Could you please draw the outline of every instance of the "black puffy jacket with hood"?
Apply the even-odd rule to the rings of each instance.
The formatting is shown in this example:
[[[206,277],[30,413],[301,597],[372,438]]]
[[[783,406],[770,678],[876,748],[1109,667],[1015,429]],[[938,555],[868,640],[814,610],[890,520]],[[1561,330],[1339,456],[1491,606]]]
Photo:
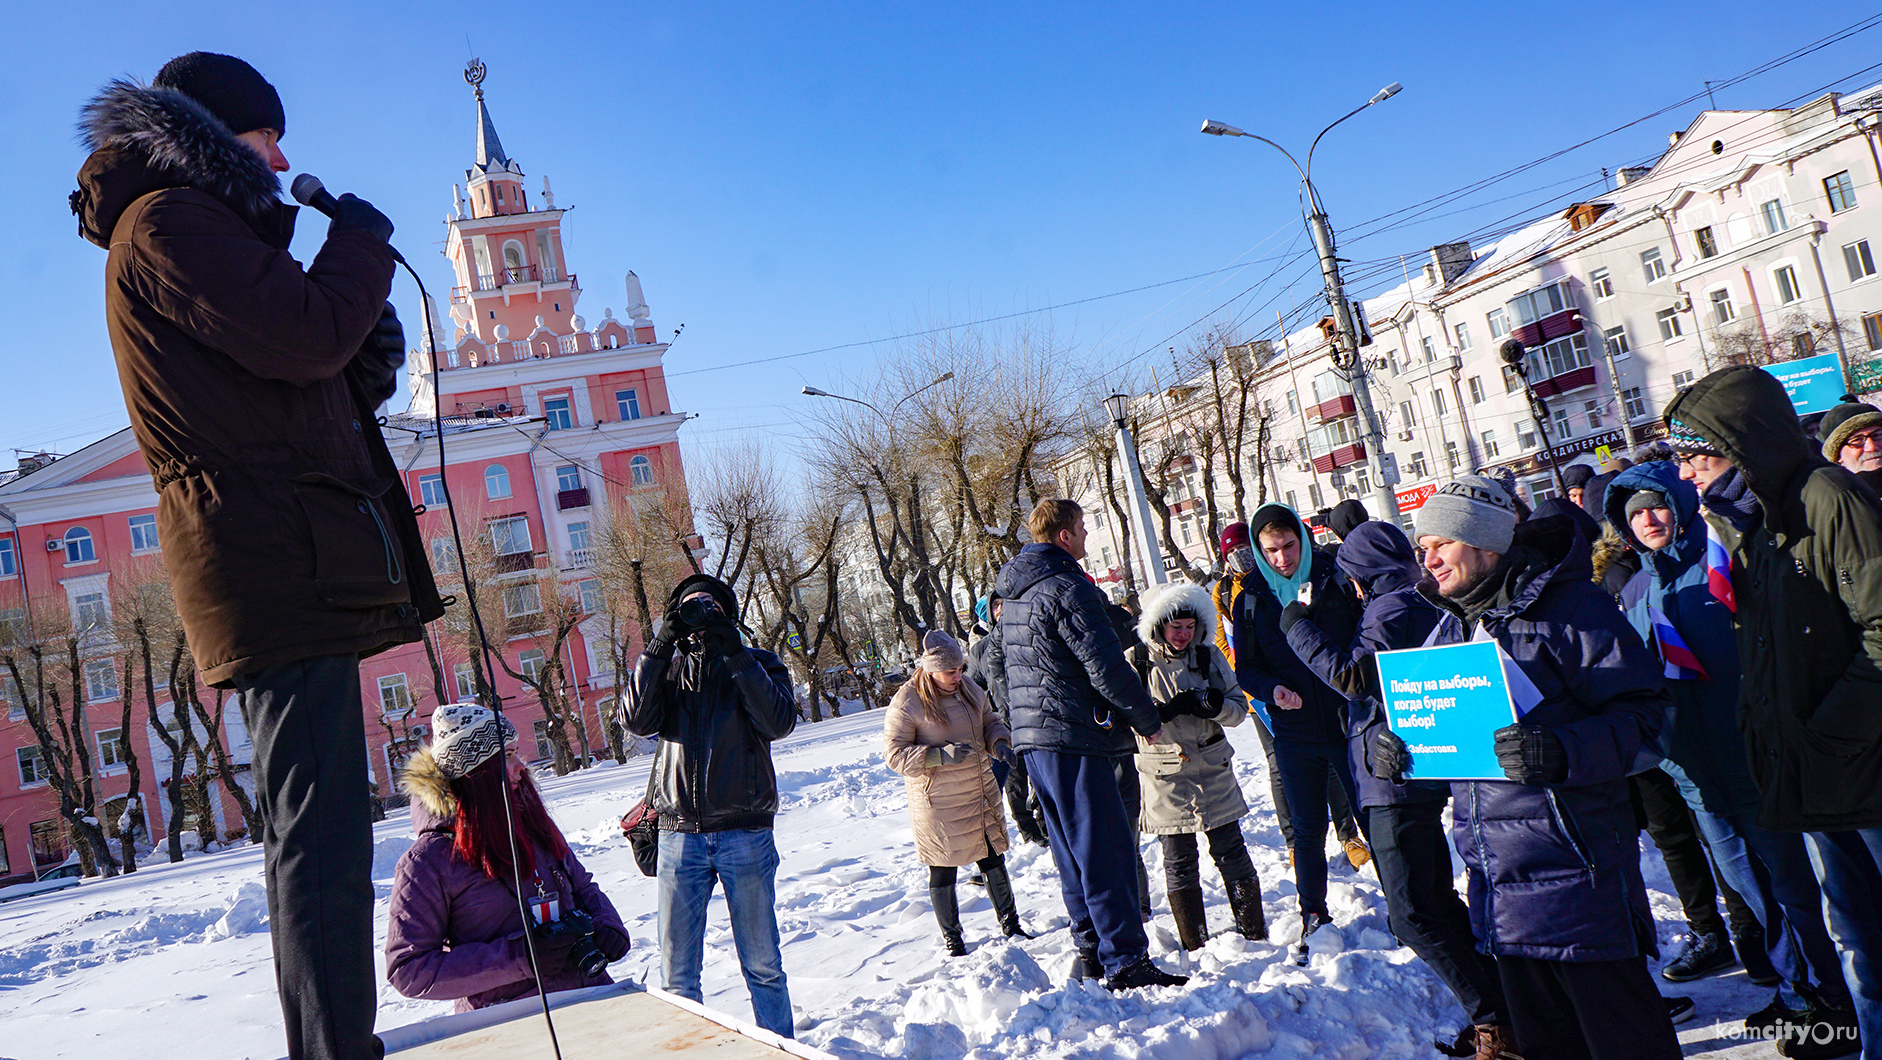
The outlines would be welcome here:
[[[1741,677],[1738,715],[1754,777],[1763,793],[1759,824],[1782,831],[1836,831],[1882,827],[1882,513],[1873,494],[1847,470],[1829,462],[1808,442],[1782,384],[1761,369],[1739,366],[1713,372],[1676,397],[1665,410],[1666,420],[1691,428],[1739,468],[1762,508],[1764,521],[1739,537],[1732,561]]]
[[[1278,738],[1311,743],[1344,743],[1346,695],[1325,682],[1299,657],[1278,624],[1287,601],[1278,600],[1259,568],[1267,562],[1257,551],[1257,570],[1244,578],[1230,608],[1237,684],[1252,698],[1273,705],[1276,687],[1285,687],[1300,696],[1304,704],[1299,709],[1270,709],[1271,730]],[[1349,590],[1336,575],[1335,560],[1324,551],[1311,548],[1312,537],[1295,512],[1283,504],[1268,504],[1257,510],[1248,523],[1257,536],[1262,527],[1277,521],[1290,525],[1301,538],[1301,563],[1313,563],[1308,576],[1315,601],[1307,619],[1322,630],[1333,643],[1350,644],[1358,628],[1359,606]]]
[[[657,639],[640,655],[625,696],[624,725],[636,735],[659,737],[650,799],[663,831],[702,832],[771,827],[778,808],[777,783],[769,745],[792,732],[798,718],[789,671],[772,652],[749,646],[728,657],[702,645],[692,634],[673,643]],[[681,581],[667,600],[667,622],[685,597],[699,591],[711,592],[725,615],[735,617],[739,613],[733,589],[712,576],[697,573]]]

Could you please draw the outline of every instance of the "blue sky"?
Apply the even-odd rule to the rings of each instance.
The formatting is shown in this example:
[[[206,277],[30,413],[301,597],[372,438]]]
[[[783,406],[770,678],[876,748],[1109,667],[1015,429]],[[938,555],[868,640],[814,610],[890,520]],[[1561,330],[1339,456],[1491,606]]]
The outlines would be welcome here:
[[[395,240],[438,293],[450,287],[440,224],[474,148],[473,100],[460,72],[473,53],[488,65],[487,100],[508,153],[522,164],[532,193],[551,178],[588,319],[623,310],[622,273],[637,271],[663,336],[686,324],[667,361],[677,409],[700,414],[686,430],[690,448],[801,434],[805,383],[839,391],[894,348],[887,342],[731,369],[722,367],[1161,285],[1027,317],[1076,352],[1066,371],[1143,370],[1196,322],[1237,322],[1252,337],[1313,295],[1307,264],[1267,260],[1304,249],[1292,167],[1260,143],[1199,135],[1212,116],[1302,150],[1321,127],[1395,79],[1405,92],[1329,134],[1315,161],[1315,178],[1342,242],[1366,293],[1396,279],[1395,255],[1421,256],[1429,246],[1594,194],[1601,171],[1652,159],[1704,104],[1685,105],[1376,235],[1363,224],[1612,130],[1858,22],[1867,12],[1803,4],[1774,19],[1769,3],[1391,4],[382,4],[117,4],[94,1],[80,9],[38,4],[10,16],[15,32],[0,50],[0,200],[11,212],[16,250],[0,257],[0,279],[16,311],[3,357],[9,398],[0,419],[0,467],[13,447],[69,452],[126,423],[102,317],[102,252],[79,239],[65,202],[82,155],[72,128],[78,108],[110,76],[150,77],[172,55],[199,48],[244,56],[281,89],[289,125],[282,147],[295,168],[375,201],[400,227]],[[1880,26],[1717,93],[1720,109],[1755,109],[1882,81]],[[309,261],[325,229],[318,217],[303,223],[293,251]],[[393,298],[414,325],[418,296],[402,277]]]

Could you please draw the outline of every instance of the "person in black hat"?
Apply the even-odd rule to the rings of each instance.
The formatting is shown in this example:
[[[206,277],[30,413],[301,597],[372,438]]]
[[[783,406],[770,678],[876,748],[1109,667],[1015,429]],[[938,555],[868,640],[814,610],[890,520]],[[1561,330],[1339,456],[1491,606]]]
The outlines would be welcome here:
[[[1569,502],[1578,506],[1583,506],[1584,490],[1596,474],[1595,468],[1585,464],[1573,464],[1561,469],[1562,480],[1566,488],[1566,495]]]

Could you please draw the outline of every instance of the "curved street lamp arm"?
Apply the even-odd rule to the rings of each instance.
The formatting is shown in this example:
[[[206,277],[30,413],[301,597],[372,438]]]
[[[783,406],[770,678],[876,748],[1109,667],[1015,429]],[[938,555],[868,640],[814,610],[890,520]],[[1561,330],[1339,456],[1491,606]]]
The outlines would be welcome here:
[[[1335,127],[1373,105],[1371,101],[1348,113],[1327,126],[1316,136],[1309,149],[1303,180],[1308,181],[1310,172],[1313,154],[1322,138]]]
[[[927,384],[905,395],[892,406],[890,416],[885,418],[892,418],[894,412],[900,408],[902,404],[920,394],[953,378],[954,373],[949,371]]]

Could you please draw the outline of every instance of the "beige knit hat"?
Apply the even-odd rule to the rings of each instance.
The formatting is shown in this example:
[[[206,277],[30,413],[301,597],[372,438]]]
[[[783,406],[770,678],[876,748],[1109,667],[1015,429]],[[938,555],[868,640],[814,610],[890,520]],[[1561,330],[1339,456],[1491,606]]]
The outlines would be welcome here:
[[[919,669],[930,672],[942,672],[964,668],[965,655],[958,641],[944,631],[936,629],[928,632],[923,639],[923,652],[918,661]]]

